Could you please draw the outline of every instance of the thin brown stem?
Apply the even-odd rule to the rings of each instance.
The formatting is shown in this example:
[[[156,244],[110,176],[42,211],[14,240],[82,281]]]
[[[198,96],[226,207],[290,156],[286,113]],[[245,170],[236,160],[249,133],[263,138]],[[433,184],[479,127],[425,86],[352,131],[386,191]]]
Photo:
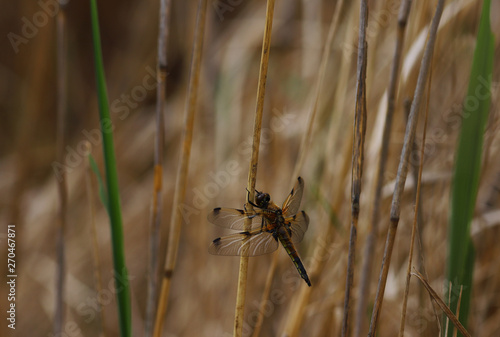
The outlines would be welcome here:
[[[318,109],[320,96],[326,73],[326,69],[331,52],[333,40],[337,31],[340,14],[344,4],[344,0],[337,1],[337,3],[330,26],[324,49],[323,50],[321,61],[318,71],[318,75],[314,90],[311,97],[312,104],[310,108],[308,117],[307,128],[302,138],[298,157],[291,179],[290,184],[293,186],[302,169],[310,144],[313,132],[316,113]]]
[[[416,210],[417,214],[417,229],[416,236],[418,252],[417,269],[421,271],[424,276],[429,280],[425,266],[423,246],[421,241],[423,230],[423,214],[422,193],[419,191],[417,195],[417,189],[415,189],[415,200],[418,200],[419,206]],[[419,181],[420,158],[416,155],[418,147],[416,140],[414,141],[414,160],[412,163],[412,168],[413,178],[415,182]],[[418,298],[419,303],[418,307],[420,317],[424,316],[423,307],[424,290],[421,286],[419,289]],[[405,112],[405,116],[408,117],[411,106],[411,101],[405,98],[404,106]],[[440,328],[440,321],[436,309],[433,305],[432,307],[434,315],[439,328]],[[425,330],[423,326],[420,330],[420,335],[425,336]],[[430,94],[428,88],[427,99],[427,105],[428,107]],[[429,294],[429,296],[432,302],[432,299]]]
[[[85,172],[86,190],[86,194],[89,206],[90,226],[90,234],[92,242],[92,254],[94,265],[94,273],[96,292],[98,294],[102,293],[102,279],[100,259],[98,239],[97,238],[97,227],[95,217],[95,196],[94,185],[92,181],[92,176],[89,157],[92,152],[92,147],[90,141],[85,141],[85,145],[86,153],[89,153],[85,160]],[[104,327],[105,320],[104,317],[104,310],[102,310],[102,304],[99,302],[98,312],[100,313],[101,329],[99,336],[105,336]]]
[[[455,315],[456,315],[457,320],[459,320],[460,308],[461,301],[463,290],[463,285],[461,285],[460,288],[459,296],[457,306]],[[457,337],[457,329],[455,325],[453,332],[453,337]]]
[[[416,276],[421,282],[429,293],[433,299],[447,316],[454,325],[460,332],[463,336],[467,337],[471,336],[465,328],[460,322],[457,317],[448,307],[436,292],[432,288],[422,274],[416,271],[411,274]]]
[[[292,178],[290,184],[293,185],[299,175],[305,159],[310,142],[313,126],[318,105],[321,88],[323,84],[326,71],[327,62],[331,53],[331,47],[336,30],[337,32],[339,18],[344,2],[345,1],[341,0],[336,5],[334,16],[331,23],[323,52],[317,80],[314,92],[312,94],[312,99],[313,103],[309,114],[307,130],[304,134],[302,139],[297,162],[294,168],[294,172],[291,177]],[[263,307],[268,299],[275,270],[279,259],[275,256],[272,260],[270,265],[260,306]],[[260,332],[260,326],[263,320],[263,310],[259,310],[258,314],[256,327],[252,336],[257,337]]]
[[[351,296],[354,280],[354,271],[356,247],[358,222],[360,206],[361,187],[364,155],[364,146],[367,114],[366,107],[366,83],[367,53],[366,30],[368,22],[368,4],[367,0],[362,0],[360,7],[359,32],[358,45],[357,70],[356,95],[356,100],[354,122],[354,136],[352,152],[351,200],[351,225],[348,256],[345,294],[344,301],[344,313],[342,323],[342,337],[348,336],[351,301]]]
[[[256,180],[262,123],[266,82],[269,59],[272,28],[275,0],[268,0],[267,2],[265,27],[264,31],[261,55],[256,104],[256,108],[253,133],[252,154],[249,166],[248,182],[247,183],[248,199],[245,208],[250,212],[254,209],[250,202],[254,200]],[[243,322],[247,280],[248,266],[248,257],[243,251],[240,261],[238,282],[233,335],[236,337],[241,337],[243,332]],[[248,230],[251,225],[251,219],[246,219],[245,226]]]
[[[321,90],[323,86],[327,65],[332,49],[331,47],[339,25],[340,15],[344,7],[345,1],[343,0],[337,2],[335,10],[329,29],[322,55],[321,62],[319,67],[317,80],[314,92],[312,94],[312,104],[309,116],[307,129],[302,138],[299,154],[292,176],[292,184],[300,173],[307,154],[310,142]],[[285,325],[285,331],[283,334],[287,336],[296,336],[301,325],[304,314],[305,307],[311,292],[311,287],[307,287],[303,285],[299,293],[295,307],[291,309],[291,314]],[[325,259],[319,259],[317,254],[324,254],[323,250],[317,249],[312,260],[316,262],[311,267],[311,279],[315,280],[315,276],[322,269]],[[330,225],[327,230],[327,234],[323,237],[331,237],[334,226]]]
[[[61,3],[57,17],[57,146],[57,152],[56,156],[59,163],[64,162],[66,139],[67,93],[67,59],[66,22],[66,3]],[[67,209],[68,197],[67,189],[66,172],[63,170],[57,178],[58,184],[59,203],[58,216],[57,241],[57,248],[56,250],[58,266],[56,280],[56,301],[53,328],[55,335],[59,335],[63,332],[64,312],[64,288],[66,267],[65,262],[65,234],[67,223]]]
[[[431,65],[427,95],[425,112],[424,127],[421,145],[420,160],[416,189],[414,217],[413,222],[411,236],[407,271],[401,316],[400,325],[399,336],[402,337],[404,336],[406,314],[410,283],[413,258],[413,252],[415,244],[415,238],[417,234],[420,204],[421,182],[425,150],[425,143],[426,137],[430,95],[432,79],[432,61]]]
[[[257,317],[254,330],[251,337],[259,337],[261,329],[264,318],[264,314],[266,306],[268,302],[270,292],[272,283],[276,269],[277,263],[279,256],[277,252],[273,253],[273,257],[267,276],[264,290],[262,294],[261,300]]]
[[[359,298],[355,318],[356,321],[355,326],[354,336],[359,337],[362,333],[368,297],[370,289],[372,269],[372,264],[376,242],[380,209],[380,203],[388,154],[389,143],[392,126],[393,115],[395,109],[396,93],[399,81],[400,68],[405,32],[411,4],[411,0],[405,0],[401,5],[399,11],[396,42],[392,66],[387,94],[388,100],[379,163],[376,175],[376,186],[373,201],[373,207],[369,233],[366,242],[366,247],[364,253],[363,262],[360,280]]]
[[[158,54],[156,79],[157,83],[156,116],[156,133],[154,153],[154,181],[149,228],[150,234],[150,238],[148,274],[148,290],[145,321],[145,336],[148,337],[152,334],[158,287],[158,280],[160,233],[160,227],[162,216],[162,201],[163,157],[164,135],[165,131],[164,124],[164,109],[166,105],[166,88],[167,66],[167,45],[169,33],[170,11],[171,0],[160,0],[160,7],[159,28],[158,41]]]
[[[452,286],[451,288],[451,283],[449,280],[448,285],[448,302],[446,303],[450,303],[451,297],[451,292]],[[447,317],[446,319],[445,334],[440,336],[448,336],[449,322],[449,317]],[[432,296],[431,297],[432,299]]]
[[[396,184],[391,207],[390,222],[379,279],[375,301],[368,336],[375,336],[379,316],[381,311],[384,295],[387,278],[400,215],[400,203],[403,192],[408,170],[409,158],[413,145],[415,133],[422,97],[427,80],[438,28],[444,5],[444,0],[439,0],[436,9],[429,31],[427,43],[422,60],[411,108],[406,131],[396,180]]]
[[[301,286],[297,300],[295,303],[290,309],[290,313],[286,321],[284,330],[281,336],[286,337],[293,337],[297,336],[305,315],[304,314],[305,307],[309,300],[311,293],[312,287]],[[332,253],[326,250],[329,248],[334,236],[336,227],[333,223],[329,223],[326,227],[324,233],[320,236],[327,242],[318,249],[315,249],[312,258],[312,263],[309,275],[312,280],[318,279],[319,276],[322,272],[328,260],[328,255]],[[352,137],[350,137],[348,142],[346,142],[342,154],[343,161],[341,164],[339,176],[341,181],[345,181],[349,171],[350,163],[348,159],[348,154],[352,147]],[[344,201],[343,196],[344,189],[340,188],[335,189],[336,194],[333,199],[333,204],[332,208],[334,214],[338,214]]]
[[[190,156],[198,91],[205,24],[205,19],[207,0],[199,0],[191,65],[188,92],[185,115],[185,119],[181,154],[181,158],[179,163],[170,224],[170,232],[162,280],[160,297],[156,317],[154,331],[154,336],[159,337],[162,331],[164,319],[167,307],[171,281],[174,271],[177,258],[180,236],[182,216],[180,212],[180,205],[185,199],[189,161]]]

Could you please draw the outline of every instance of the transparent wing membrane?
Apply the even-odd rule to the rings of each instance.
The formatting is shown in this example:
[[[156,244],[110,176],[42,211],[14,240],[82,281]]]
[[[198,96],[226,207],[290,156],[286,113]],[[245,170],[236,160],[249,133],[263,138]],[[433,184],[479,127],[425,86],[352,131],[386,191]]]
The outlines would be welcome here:
[[[297,243],[301,242],[303,238],[306,231],[307,231],[309,222],[309,218],[305,212],[302,211],[297,214],[289,218],[285,219],[285,223],[287,223],[291,232],[291,238],[293,243]]]
[[[300,176],[290,194],[284,202],[282,207],[283,215],[287,217],[295,215],[299,210],[300,205],[302,197],[304,186],[304,181]]]
[[[215,255],[238,256],[255,256],[267,254],[275,251],[278,247],[278,243],[270,233],[262,232],[258,231],[248,232],[244,232],[223,237],[215,239],[209,247],[209,253]]]

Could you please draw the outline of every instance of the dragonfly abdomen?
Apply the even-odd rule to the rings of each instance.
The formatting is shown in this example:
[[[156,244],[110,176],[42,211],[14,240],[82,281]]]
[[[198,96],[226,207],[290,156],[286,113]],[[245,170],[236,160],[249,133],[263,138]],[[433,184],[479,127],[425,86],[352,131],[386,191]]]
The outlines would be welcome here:
[[[290,239],[290,236],[285,228],[280,228],[278,237],[280,242],[281,242],[287,253],[290,257],[300,275],[305,281],[309,286],[312,286],[306,271],[295,248]]]

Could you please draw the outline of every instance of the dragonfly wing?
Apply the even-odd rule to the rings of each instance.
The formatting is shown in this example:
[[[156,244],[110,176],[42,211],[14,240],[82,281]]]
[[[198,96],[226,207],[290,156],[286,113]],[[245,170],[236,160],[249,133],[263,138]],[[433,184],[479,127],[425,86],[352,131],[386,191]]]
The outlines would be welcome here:
[[[273,236],[273,235],[267,232],[261,232],[259,229],[252,232],[244,232],[214,239],[209,248],[209,253],[215,255],[238,256],[256,256],[274,252],[278,247],[278,241]]]
[[[250,219],[251,221],[250,229],[255,229],[261,227],[263,223],[263,219],[260,214],[254,213],[250,213],[239,209],[223,208],[215,208],[207,217],[208,221],[212,223],[221,227],[236,230],[245,230],[245,223],[247,219]]]
[[[291,234],[291,238],[293,243],[297,243],[301,242],[303,238],[306,231],[307,231],[309,222],[309,218],[305,212],[301,211],[295,215],[284,220],[286,224],[287,223]]]
[[[300,205],[302,197],[304,186],[304,180],[299,176],[295,185],[290,194],[284,202],[283,205],[282,210],[285,217],[291,216],[296,214],[299,210]]]

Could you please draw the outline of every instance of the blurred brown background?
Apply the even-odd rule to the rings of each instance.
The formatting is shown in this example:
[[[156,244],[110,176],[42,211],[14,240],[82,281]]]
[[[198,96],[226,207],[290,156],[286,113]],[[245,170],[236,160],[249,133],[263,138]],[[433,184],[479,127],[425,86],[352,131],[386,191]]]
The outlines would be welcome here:
[[[223,232],[206,222],[206,214],[216,206],[242,208],[245,196],[266,1],[208,0],[200,87],[180,246],[163,336],[231,336],[238,268],[238,258],[209,256],[208,243]],[[0,181],[1,331],[2,336],[51,336],[55,297],[57,211],[59,203],[54,165],[56,158],[56,60],[55,19],[46,12],[54,2],[47,0],[39,2],[4,2],[0,22],[4,37],[0,55]],[[130,276],[134,336],[142,336],[146,302],[149,213],[153,186],[153,152],[156,90],[151,88],[156,67],[159,5],[158,1],[99,1],[99,14],[103,54],[114,130],[126,246],[126,258]],[[315,279],[302,330],[302,336],[337,336],[342,312],[350,210],[350,173],[341,169],[350,159],[355,80],[358,2],[344,6],[328,62],[311,144],[301,174],[307,184],[302,204],[312,221],[299,250],[307,270],[316,246],[326,246],[325,267]],[[68,87],[66,163],[68,175],[68,224],[65,236],[67,269],[65,322],[68,336],[119,335],[113,284],[109,221],[95,191],[89,196],[86,181],[88,172],[83,152],[85,140],[93,144],[92,153],[102,171],[102,162],[88,1],[70,1],[67,8]],[[290,191],[291,177],[307,122],[322,53],[336,2],[317,0],[278,1],[275,10],[257,188],[269,192],[279,205]],[[480,1],[448,1],[435,50],[422,190],[424,222],[422,244],[431,285],[443,293],[449,189],[462,103],[466,93],[481,5]],[[500,184],[498,121],[499,57],[497,41],[490,119],[485,137],[485,162],[478,199],[477,214],[472,229],[477,251],[470,328],[475,336],[497,336],[500,332],[500,283],[498,191]],[[358,255],[359,267],[370,214],[384,111],[384,100],[394,48],[398,1],[371,1],[368,30],[369,58],[367,78],[368,127]],[[165,250],[180,147],[197,1],[173,1],[168,54],[164,195],[161,250]],[[374,295],[389,215],[391,196],[405,128],[403,101],[412,97],[423,49],[419,39],[434,12],[435,1],[414,1],[407,28],[401,80],[385,179],[377,253],[372,289]],[[379,332],[389,337],[397,333],[413,213],[414,181],[408,181],[406,197]],[[283,300],[268,306],[260,336],[278,336],[301,283],[283,249],[272,289],[283,290]],[[16,225],[17,317],[15,333],[6,328],[6,224]],[[406,332],[408,336],[437,335],[436,322],[428,298],[421,312],[417,307],[420,285],[412,280]],[[245,323],[251,333],[271,256],[251,258]],[[95,208],[103,289],[96,293],[95,264],[92,256],[90,204]],[[334,237],[322,237],[326,227],[333,225],[329,215],[335,194],[344,198]],[[497,37],[500,33],[499,1],[492,1],[492,28]],[[416,139],[421,140],[421,124]]]

